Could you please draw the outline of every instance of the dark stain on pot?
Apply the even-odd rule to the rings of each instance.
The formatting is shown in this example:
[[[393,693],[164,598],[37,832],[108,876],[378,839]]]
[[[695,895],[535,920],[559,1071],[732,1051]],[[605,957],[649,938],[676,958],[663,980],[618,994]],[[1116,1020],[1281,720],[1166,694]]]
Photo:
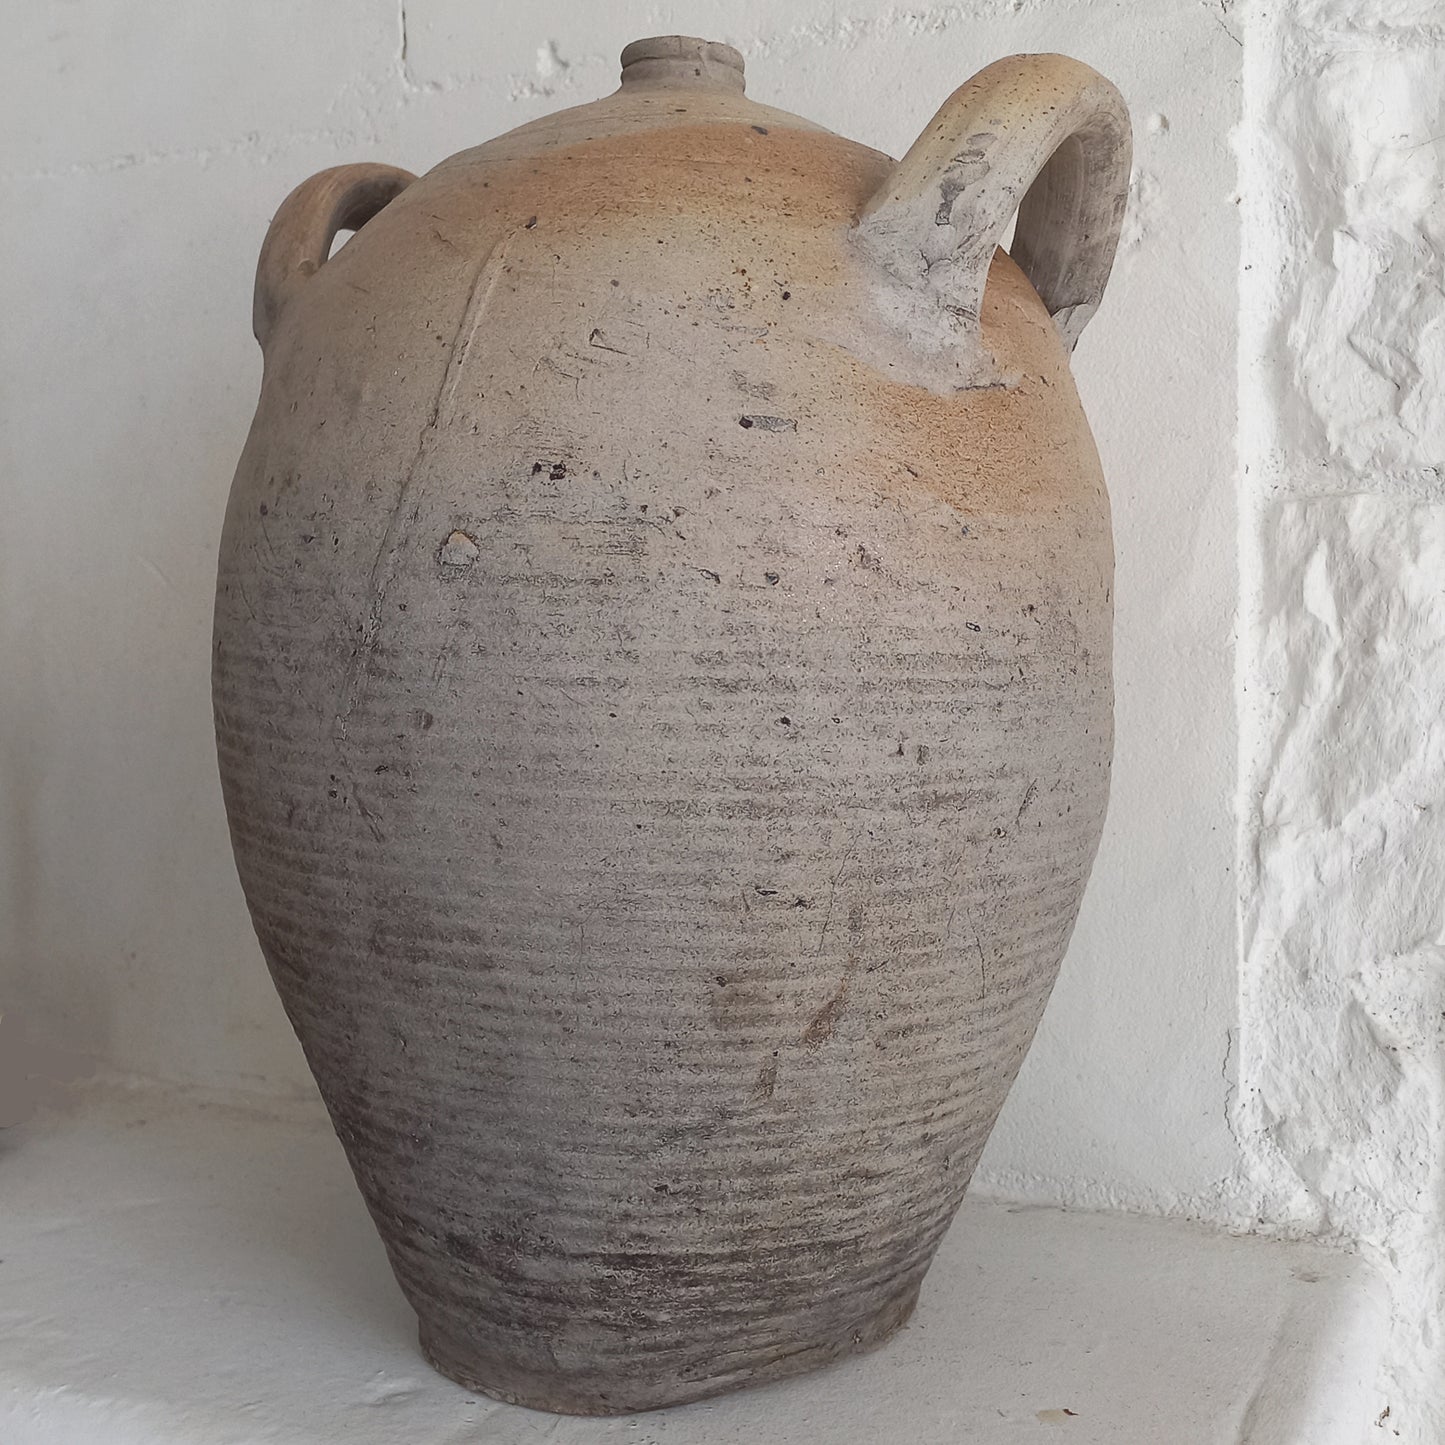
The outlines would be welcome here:
[[[800,1041],[809,1051],[816,1051],[832,1036],[847,1001],[851,978],[845,975],[835,992],[813,1016],[801,1036]]]
[[[757,429],[772,432],[797,432],[797,420],[790,418],[759,414],[745,414],[739,417],[739,425],[745,429]]]

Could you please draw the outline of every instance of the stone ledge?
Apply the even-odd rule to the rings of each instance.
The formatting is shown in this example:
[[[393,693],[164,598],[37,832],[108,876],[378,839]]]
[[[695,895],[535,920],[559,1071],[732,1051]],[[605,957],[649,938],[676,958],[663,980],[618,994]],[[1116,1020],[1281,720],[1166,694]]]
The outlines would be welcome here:
[[[544,1416],[473,1395],[430,1371],[417,1350],[414,1322],[394,1283],[337,1144],[318,1108],[273,1115],[170,1095],[98,1094],[79,1108],[0,1133],[0,1435],[11,1445],[172,1445],[394,1441],[662,1445],[804,1445],[1065,1442],[1069,1445],[1304,1445],[1356,1445],[1384,1407],[1370,1389],[1383,1327],[1381,1293],[1358,1259],[1314,1246],[1228,1237],[1186,1224],[975,1201],[964,1207],[927,1281],[915,1320],[880,1352],[796,1381],[652,1415],[595,1420]]]

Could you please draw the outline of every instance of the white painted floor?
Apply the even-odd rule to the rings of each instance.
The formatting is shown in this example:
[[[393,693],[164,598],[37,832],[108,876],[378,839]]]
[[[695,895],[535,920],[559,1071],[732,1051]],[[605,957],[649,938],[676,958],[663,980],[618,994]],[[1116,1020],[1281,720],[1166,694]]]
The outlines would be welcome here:
[[[1357,1260],[1314,1247],[1229,1238],[1183,1224],[976,1202],[965,1205],[929,1277],[914,1321],[882,1351],[795,1381],[667,1412],[605,1420],[552,1417],[481,1399],[435,1374],[418,1355],[411,1319],[325,1118],[299,1105],[283,1118],[163,1095],[93,1096],[82,1108],[0,1132],[0,1440],[7,1445],[235,1445],[345,1441],[350,1445],[595,1445],[1107,1445],[1354,1445],[1380,1438],[1369,1402],[1385,1316],[1382,1295]]]

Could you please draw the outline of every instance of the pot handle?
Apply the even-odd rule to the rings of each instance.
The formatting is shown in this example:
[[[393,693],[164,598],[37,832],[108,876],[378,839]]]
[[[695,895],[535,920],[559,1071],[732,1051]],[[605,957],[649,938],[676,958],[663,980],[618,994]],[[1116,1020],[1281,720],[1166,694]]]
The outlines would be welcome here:
[[[404,170],[380,164],[362,163],[339,166],[321,171],[295,188],[281,205],[270,226],[258,259],[253,306],[253,332],[263,349],[291,293],[327,260],[335,236],[342,230],[359,230],[410,185],[416,176]]]
[[[863,208],[858,228],[863,245],[893,274],[916,286],[922,279],[976,336],[989,265],[1014,210],[1019,218],[1011,253],[1038,292],[1070,350],[1101,301],[1114,258],[1126,204],[1131,162],[1131,135],[1127,108],[1116,87],[1090,67],[1059,54],[1011,56],[991,64],[954,92]]]

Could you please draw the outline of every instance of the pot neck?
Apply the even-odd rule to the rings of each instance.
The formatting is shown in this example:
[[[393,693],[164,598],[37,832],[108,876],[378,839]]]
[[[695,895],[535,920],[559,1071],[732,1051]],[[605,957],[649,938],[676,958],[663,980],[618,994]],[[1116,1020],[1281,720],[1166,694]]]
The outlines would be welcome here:
[[[742,93],[745,88],[743,56],[736,49],[724,44],[687,36],[666,36],[642,39],[629,44],[621,53],[621,85],[628,90],[651,86],[720,88]]]

